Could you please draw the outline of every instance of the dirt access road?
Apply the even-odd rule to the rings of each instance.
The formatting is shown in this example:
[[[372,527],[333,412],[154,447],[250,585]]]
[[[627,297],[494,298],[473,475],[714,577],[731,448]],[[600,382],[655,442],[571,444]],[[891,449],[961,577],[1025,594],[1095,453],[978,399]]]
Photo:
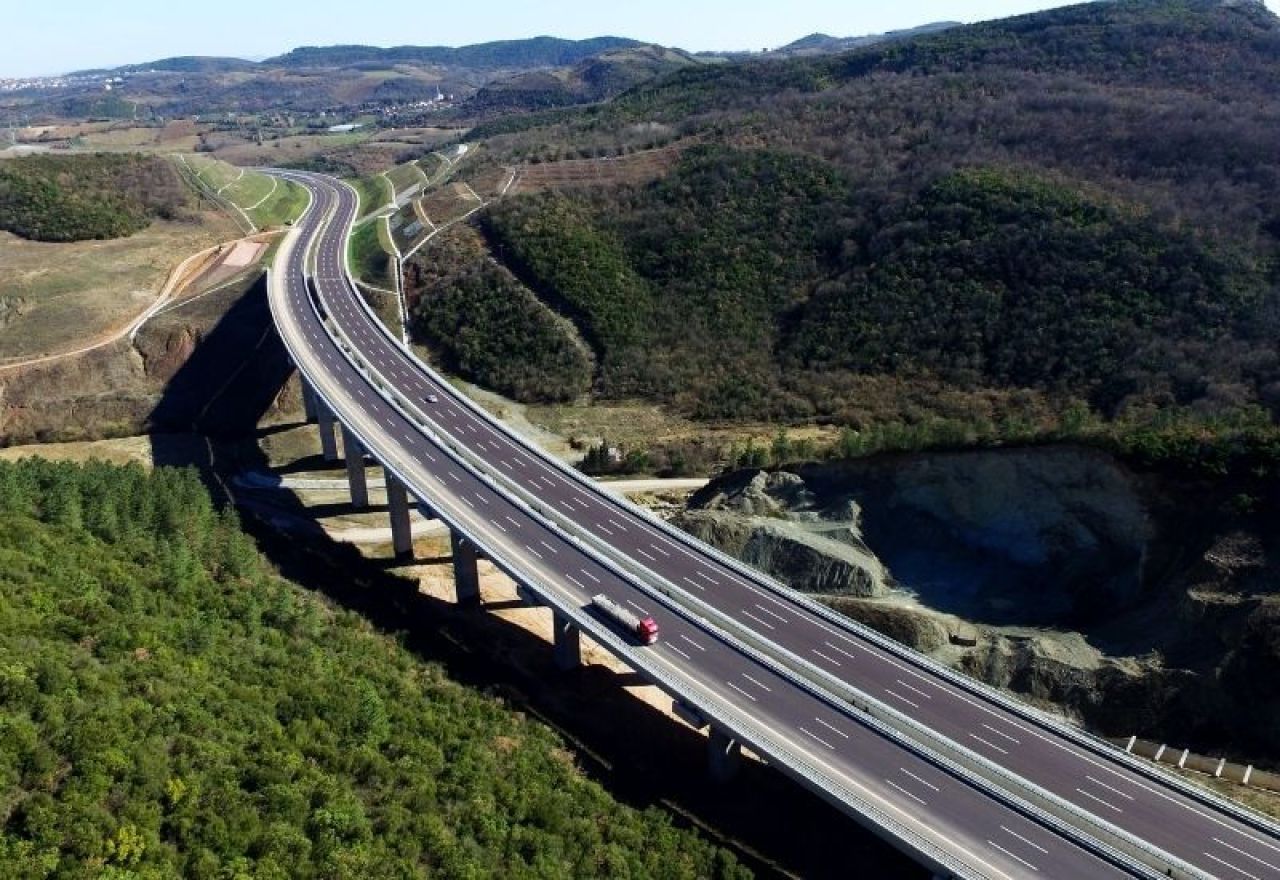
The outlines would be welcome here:
[[[149,320],[174,302],[178,293],[196,280],[207,275],[215,275],[220,281],[223,274],[234,274],[258,259],[275,233],[265,234],[260,233],[216,245],[189,256],[170,273],[155,300],[126,324],[109,329],[86,344],[70,349],[0,364],[0,373],[43,364],[81,355],[107,346],[126,338],[132,341],[140,330]]]

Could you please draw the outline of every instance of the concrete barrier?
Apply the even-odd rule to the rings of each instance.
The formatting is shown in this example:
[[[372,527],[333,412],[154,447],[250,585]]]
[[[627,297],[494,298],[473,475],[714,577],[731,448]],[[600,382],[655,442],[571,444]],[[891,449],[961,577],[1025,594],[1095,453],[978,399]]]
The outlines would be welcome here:
[[[1205,756],[1157,742],[1134,737],[1110,740],[1132,755],[1146,759],[1158,764],[1175,767],[1247,786],[1280,793],[1280,774],[1268,771],[1259,770],[1252,765],[1239,764],[1220,757]]]

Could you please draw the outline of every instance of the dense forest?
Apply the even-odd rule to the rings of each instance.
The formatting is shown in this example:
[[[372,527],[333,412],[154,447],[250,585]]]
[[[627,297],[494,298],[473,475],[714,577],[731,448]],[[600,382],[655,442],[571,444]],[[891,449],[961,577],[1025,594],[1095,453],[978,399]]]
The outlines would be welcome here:
[[[550,302],[574,318],[597,350],[600,362],[599,390],[610,396],[649,395],[683,403],[706,415],[749,415],[742,407],[761,404],[751,390],[769,386],[773,373],[772,356],[778,319],[804,296],[806,283],[816,275],[816,230],[836,212],[833,202],[847,196],[839,176],[816,161],[779,154],[708,147],[691,151],[674,174],[650,187],[583,199],[549,195],[506,202],[491,213],[486,223],[500,256]]]
[[[555,733],[458,684],[352,614],[336,610],[275,575],[229,512],[216,509],[193,471],[24,461],[0,464],[0,822],[0,875],[9,878],[191,878],[550,877],[736,877],[744,874],[731,855],[672,825],[665,813],[624,808],[578,770]]]
[[[572,324],[555,314],[505,269],[483,258],[484,247],[475,232],[465,225],[451,228],[438,235],[429,255],[416,256],[405,265],[404,279],[414,334],[438,353],[447,368],[488,388],[525,401],[564,401],[585,393],[591,386],[593,366],[589,350],[577,339]]]
[[[124,237],[144,229],[154,218],[175,219],[185,214],[191,194],[170,162],[158,157],[98,153],[72,156],[35,155],[0,162],[0,228],[31,240],[63,242]]]
[[[1280,21],[1259,3],[1209,0],[1125,0],[1076,6],[909,39],[830,57],[696,67],[644,84],[601,107],[528,116],[486,127],[488,151],[500,161],[533,161],[630,149],[631,130],[661,127],[694,144],[672,176],[650,185],[518,197],[498,207],[484,224],[496,257],[551,306],[575,321],[597,351],[596,391],[604,396],[648,395],[699,417],[830,421],[859,428],[889,420],[1055,418],[1083,404],[1109,420],[1172,410],[1213,420],[1256,405],[1280,413],[1280,159],[1272,134],[1280,125]]]
[[[1028,389],[1086,403],[1108,417],[1148,406],[1197,407],[1209,415],[1260,401],[1280,406],[1280,365],[1272,343],[1279,329],[1276,290],[1260,261],[1235,248],[1159,222],[1144,208],[1025,170],[971,169],[944,176],[910,200],[877,206],[862,201],[844,173],[819,160],[783,153],[704,147],[691,149],[673,175],[649,187],[574,197],[544,195],[510,201],[491,212],[487,224],[497,254],[550,303],[575,320],[596,348],[600,366],[596,389],[607,396],[655,396],[703,418],[814,418],[857,424],[865,388],[849,378],[882,374],[963,389]]]

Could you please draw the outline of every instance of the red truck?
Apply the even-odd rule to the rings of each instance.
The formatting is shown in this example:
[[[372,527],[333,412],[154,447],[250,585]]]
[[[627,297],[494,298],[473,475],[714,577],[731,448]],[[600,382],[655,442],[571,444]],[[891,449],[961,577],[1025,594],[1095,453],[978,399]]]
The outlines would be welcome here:
[[[592,597],[592,604],[612,620],[620,625],[637,638],[643,645],[652,645],[658,640],[659,630],[657,624],[651,616],[639,616],[601,593]]]

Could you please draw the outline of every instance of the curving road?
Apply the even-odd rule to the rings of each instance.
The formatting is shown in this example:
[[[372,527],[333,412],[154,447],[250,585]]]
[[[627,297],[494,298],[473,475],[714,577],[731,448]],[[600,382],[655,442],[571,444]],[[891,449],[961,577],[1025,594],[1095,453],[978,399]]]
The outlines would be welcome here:
[[[836,621],[805,602],[662,526],[532,449],[474,408],[396,343],[358,300],[345,270],[346,238],[357,208],[354,190],[322,176],[289,172],[312,193],[313,203],[277,260],[287,289],[287,315],[276,314],[285,340],[304,373],[377,458],[403,473],[414,494],[456,522],[488,552],[558,591],[560,600],[583,605],[597,591],[656,616],[664,639],[638,658],[757,725],[785,744],[809,768],[818,767],[921,838],[984,876],[1112,876],[1121,869],[861,722],[853,713],[756,658],[694,617],[666,604],[584,548],[583,542],[531,515],[521,496],[608,545],[609,555],[715,607],[718,613],[811,668],[816,679],[850,686],[1058,797],[1212,877],[1280,880],[1280,840],[1266,824],[1224,810],[1026,711],[1019,711],[980,687],[955,680],[914,655]],[[331,338],[303,283],[310,254],[316,292],[331,324],[363,361],[430,418],[433,429],[425,429],[388,402]],[[488,465],[488,480],[454,458],[440,434]]]

